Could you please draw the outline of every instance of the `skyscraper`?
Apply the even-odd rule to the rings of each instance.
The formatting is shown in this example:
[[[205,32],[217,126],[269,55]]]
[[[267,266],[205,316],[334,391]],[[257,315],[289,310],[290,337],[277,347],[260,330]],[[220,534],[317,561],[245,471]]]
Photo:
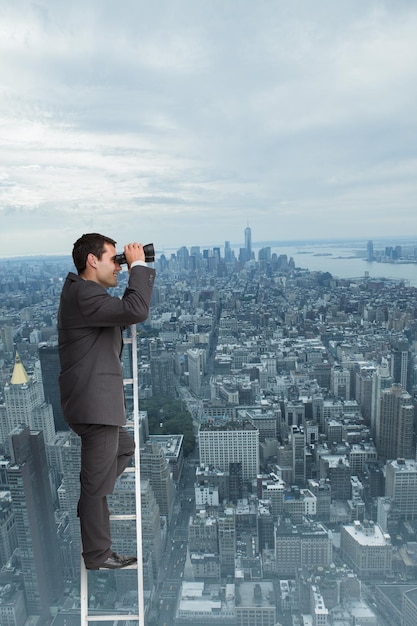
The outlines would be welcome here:
[[[376,427],[376,445],[379,456],[383,459],[389,459],[404,458],[406,459],[415,458],[415,446],[413,442],[414,408],[411,395],[400,385],[393,384],[389,389],[383,389],[380,393],[378,417]]]
[[[204,350],[197,348],[187,349],[188,377],[189,375],[189,387],[192,393],[199,396],[203,379],[206,353]]]
[[[385,496],[394,501],[399,510],[400,514],[407,520],[417,520],[417,462],[413,459],[396,459],[387,462],[386,467],[386,475]]]
[[[16,523],[13,512],[11,500],[8,492],[3,492],[0,502],[0,568],[9,560],[17,546],[17,538]]]
[[[80,565],[81,544],[79,520],[77,516],[77,507],[80,491],[79,473],[80,473],[81,440],[73,431],[69,431],[67,440],[63,442],[61,453],[63,470],[62,484],[60,490],[62,495],[61,509],[68,512],[69,528],[71,543],[71,554],[67,556],[69,563],[69,568],[74,574],[79,571]]]
[[[218,519],[218,539],[220,560],[221,572],[222,576],[234,576],[235,570],[236,539],[235,516],[234,508],[230,507],[224,510],[224,514],[220,515]]]
[[[161,396],[174,398],[176,396],[174,372],[174,363],[171,354],[166,353],[159,356],[152,357],[150,361],[151,367],[152,392],[153,396]]]
[[[331,390],[333,394],[336,398],[342,398],[345,400],[350,400],[350,373],[348,369],[336,363],[331,370]]]
[[[253,480],[259,472],[259,431],[252,424],[229,421],[219,427],[209,424],[200,425],[199,436],[200,467],[213,467],[228,472],[230,463],[240,462],[242,466],[242,477],[244,481]]]
[[[175,487],[167,459],[161,446],[156,443],[148,441],[141,450],[140,455],[140,467],[142,479],[149,479],[154,495],[160,511],[160,515],[166,516],[169,522],[172,516],[175,496]]]
[[[294,484],[303,487],[305,486],[306,476],[306,457],[305,450],[306,442],[304,429],[293,425],[290,433],[293,456],[293,480]]]
[[[371,240],[370,239],[367,243],[367,261],[371,261],[375,260],[374,252],[373,241]]]
[[[42,376],[42,381],[45,400],[48,404],[52,405],[55,427],[57,431],[66,430],[70,430],[64,419],[61,406],[59,386],[58,382],[60,367],[58,348],[58,344],[52,345],[48,344],[40,346],[39,350],[39,354]]]
[[[233,252],[231,246],[230,241],[226,241],[225,244],[224,254],[225,262],[228,263],[232,262],[233,258]]]
[[[53,443],[56,434],[54,424],[52,406],[45,402],[42,385],[28,375],[17,352],[16,352],[14,369],[11,378],[10,383],[6,384],[4,389],[7,423],[7,432],[11,431],[17,426],[24,424],[29,425],[32,430],[42,430],[46,444]]]
[[[356,520],[352,524],[348,524],[341,527],[341,551],[346,561],[360,578],[371,578],[384,576],[391,572],[392,562],[392,546],[390,536],[383,532],[380,527],[370,520],[362,523]]]
[[[152,581],[157,575],[162,556],[162,547],[160,523],[160,512],[149,480],[144,478],[141,482],[141,513],[142,547],[144,554],[150,555],[152,566],[149,571],[150,579],[148,575],[148,568],[144,564],[144,577],[148,588],[152,585]],[[133,473],[124,473],[117,480],[114,491],[108,498],[111,510],[122,512],[127,515],[136,513],[135,502],[136,498],[135,479]],[[112,543],[117,553],[137,552],[136,522],[132,520],[111,520],[111,529]],[[133,576],[131,582],[136,582]]]
[[[390,374],[389,366],[386,359],[382,359],[381,363],[373,374],[372,387],[371,425],[371,433],[374,440],[376,437],[377,424],[380,405],[379,401],[380,395],[382,389],[390,388],[393,382],[393,378]]]
[[[245,229],[244,234],[244,246],[246,254],[246,260],[250,260],[252,257],[252,236],[251,229],[248,225]]]
[[[405,389],[409,390],[410,384],[410,372],[411,368],[410,364],[411,360],[411,356],[408,342],[406,338],[402,337],[403,338],[396,338],[393,343],[391,353],[391,375],[393,378],[393,382],[401,385]]]
[[[157,503],[149,479],[141,480],[141,504],[142,526],[142,548],[150,551],[152,559],[154,574],[156,577],[162,558],[163,548],[162,543],[160,523],[160,514],[159,507]]]
[[[57,602],[63,590],[62,568],[60,564],[58,543],[43,434],[39,431],[30,431],[27,425],[18,425],[10,434],[11,465],[7,469],[7,473],[17,530],[19,550],[28,611],[32,615],[39,615],[45,622],[50,616],[50,606]]]

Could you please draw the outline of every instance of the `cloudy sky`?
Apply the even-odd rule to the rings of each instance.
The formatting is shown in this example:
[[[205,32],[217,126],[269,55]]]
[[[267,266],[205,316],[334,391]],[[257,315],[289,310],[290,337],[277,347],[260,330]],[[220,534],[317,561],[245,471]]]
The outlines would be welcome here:
[[[254,241],[352,237],[371,238],[417,234],[417,3],[413,0],[33,0],[0,0],[0,256],[43,253],[68,254],[76,238],[84,232],[101,231],[122,244],[130,240],[153,241],[157,250],[188,245],[222,245],[225,240],[241,243],[245,226],[250,224]]]

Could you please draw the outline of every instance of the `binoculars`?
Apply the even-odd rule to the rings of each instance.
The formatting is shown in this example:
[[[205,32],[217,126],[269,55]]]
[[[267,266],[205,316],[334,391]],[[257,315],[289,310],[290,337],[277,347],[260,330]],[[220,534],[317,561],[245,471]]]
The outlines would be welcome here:
[[[145,262],[150,263],[150,262],[154,262],[155,258],[155,254],[154,247],[153,243],[143,245],[143,249],[145,254]],[[115,255],[115,260],[118,264],[122,265],[127,263],[127,261],[124,253],[123,253]]]

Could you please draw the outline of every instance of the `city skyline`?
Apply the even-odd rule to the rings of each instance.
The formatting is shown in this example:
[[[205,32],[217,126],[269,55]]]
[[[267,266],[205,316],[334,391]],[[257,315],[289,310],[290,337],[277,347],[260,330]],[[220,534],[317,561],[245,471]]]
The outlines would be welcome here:
[[[78,0],[69,5],[42,0],[37,3],[7,3],[2,8],[1,66],[2,74],[0,173],[1,256],[68,253],[81,233],[96,231],[112,236],[121,244],[130,240],[155,241],[161,249],[197,244],[206,246],[239,241],[248,222],[256,241],[358,237],[373,239],[417,233],[414,143],[417,60],[417,10],[413,2],[322,0],[314,5],[303,0],[292,3],[198,3],[182,0],[174,11],[167,0],[152,4],[128,0],[123,5],[93,0],[88,9]]]
[[[250,256],[251,234],[246,225],[240,255],[180,247],[176,253],[156,260],[158,276],[149,318],[138,330],[138,352],[127,343],[122,358],[127,383],[126,400],[127,415],[134,413],[132,373],[137,369],[141,486],[142,554],[146,626],[183,626],[215,612],[232,624],[285,624],[302,615],[328,615],[329,623],[345,615],[349,622],[362,616],[375,625],[386,604],[379,590],[395,584],[398,616],[392,624],[417,611],[415,600],[404,593],[417,580],[417,559],[414,548],[417,529],[417,471],[414,418],[417,388],[416,335],[417,290],[403,279],[333,278],[329,273],[298,268],[286,254],[272,254],[270,248]],[[53,405],[58,382],[56,311],[69,257],[0,262],[2,279],[1,380],[0,478],[2,482],[0,557],[2,568],[0,617],[14,611],[13,626],[22,626],[37,610],[35,593],[30,604],[24,592],[38,585],[47,624],[50,604],[54,626],[80,622],[79,522],[76,516],[79,487],[79,441],[62,423]],[[136,610],[136,597],[128,570],[120,576],[99,575],[88,583],[91,610],[127,612]],[[377,260],[344,258],[389,271],[415,269],[416,246],[408,250],[396,245],[383,249],[370,243],[362,251]],[[56,600],[42,591],[47,572],[36,566],[49,563],[36,553],[43,528],[50,537],[55,533],[46,526],[54,522],[58,547],[52,550],[64,582],[63,593]],[[134,503],[133,476],[128,472],[119,482],[109,504],[114,513],[130,513]],[[135,551],[135,530],[121,524],[113,533],[116,552]],[[28,439],[33,437],[32,466],[25,462]],[[228,590],[219,599],[219,586]]]

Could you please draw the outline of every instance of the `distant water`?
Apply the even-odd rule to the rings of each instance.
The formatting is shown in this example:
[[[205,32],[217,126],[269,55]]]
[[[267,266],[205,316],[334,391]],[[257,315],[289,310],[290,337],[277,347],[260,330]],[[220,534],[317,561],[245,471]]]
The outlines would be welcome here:
[[[315,244],[303,244],[297,245],[271,245],[271,252],[279,255],[284,254],[294,259],[296,267],[316,271],[328,272],[337,278],[362,278],[367,272],[370,278],[387,278],[408,281],[409,285],[417,287],[417,263],[411,263],[389,263],[369,262],[364,258],[360,258],[366,256],[366,249],[353,244],[352,247],[314,243]],[[260,247],[258,249],[254,247],[256,258]]]

